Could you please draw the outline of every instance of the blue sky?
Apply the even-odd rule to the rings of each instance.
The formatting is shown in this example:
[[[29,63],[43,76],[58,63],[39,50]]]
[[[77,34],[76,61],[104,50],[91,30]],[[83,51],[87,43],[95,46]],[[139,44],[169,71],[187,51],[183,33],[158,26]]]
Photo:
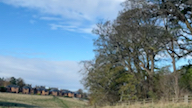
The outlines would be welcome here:
[[[104,20],[113,20],[118,14],[118,10],[119,12],[122,8],[120,4],[125,0],[0,0],[0,67],[0,71],[1,77],[7,78],[13,76],[17,78],[22,77],[25,81],[25,82],[34,85],[42,85],[50,87],[56,87],[65,89],[69,89],[74,91],[84,87],[78,82],[81,80],[81,76],[78,72],[82,67],[77,63],[82,60],[89,60],[94,58],[93,45],[93,39],[98,37],[90,32],[96,25],[99,21]],[[182,59],[176,63],[178,67],[182,65],[187,63],[187,60]],[[162,61],[159,65],[163,66],[171,63],[169,59],[169,61]]]
[[[93,39],[98,38],[90,32],[100,20],[112,20],[117,16],[118,12],[122,7],[119,5],[125,0],[55,0],[0,0],[0,58],[1,60],[0,65],[0,69],[1,77],[7,78],[12,76],[24,78],[25,82],[34,85],[43,85],[51,87],[56,87],[73,90],[76,90],[83,87],[80,83],[81,76],[77,71],[82,67],[77,63],[82,60],[89,60],[94,57],[93,46]]]

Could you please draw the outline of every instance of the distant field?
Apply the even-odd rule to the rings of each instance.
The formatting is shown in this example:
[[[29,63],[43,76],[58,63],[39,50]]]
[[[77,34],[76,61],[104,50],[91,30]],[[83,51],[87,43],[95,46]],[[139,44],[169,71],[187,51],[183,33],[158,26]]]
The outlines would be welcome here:
[[[33,107],[46,108],[50,107],[51,108],[83,108],[87,106],[87,103],[76,99],[71,98],[59,97],[48,96],[34,95],[22,94],[6,93],[0,93],[0,108],[14,107],[18,108],[19,107]]]

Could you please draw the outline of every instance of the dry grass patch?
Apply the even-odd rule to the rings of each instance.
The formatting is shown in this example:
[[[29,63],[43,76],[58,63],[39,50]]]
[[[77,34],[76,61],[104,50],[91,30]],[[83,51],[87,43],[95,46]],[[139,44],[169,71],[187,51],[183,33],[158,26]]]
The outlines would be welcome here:
[[[75,98],[69,98],[59,97],[59,99],[61,99],[65,101],[68,101],[80,104],[87,104],[87,102],[81,101]]]
[[[6,93],[0,93],[0,107],[2,107],[1,103],[3,103],[3,101],[6,105],[10,103],[11,105],[14,104],[14,105],[16,104],[20,105],[21,104],[34,106],[38,106],[42,108],[42,107],[47,108],[47,107],[58,108],[78,108],[84,106],[84,103],[80,101],[75,99],[71,99],[62,97],[44,96],[40,95],[34,95],[22,94]]]
[[[123,105],[113,106],[106,106],[101,108],[192,108],[192,103],[187,104],[185,103],[158,103],[156,104],[146,104],[144,105],[140,104],[128,105],[124,105],[122,104]]]

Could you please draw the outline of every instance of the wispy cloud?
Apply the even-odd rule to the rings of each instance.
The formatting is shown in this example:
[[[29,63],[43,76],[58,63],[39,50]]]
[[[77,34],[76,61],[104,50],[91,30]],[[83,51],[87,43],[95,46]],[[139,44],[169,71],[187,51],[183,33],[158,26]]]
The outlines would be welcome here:
[[[91,35],[93,27],[92,26],[89,28],[80,28],[80,32],[81,31],[85,33],[90,33]]]
[[[50,24],[52,30],[63,29],[75,29],[77,27],[73,26],[67,26],[56,24]]]
[[[42,85],[52,87],[56,87],[74,90],[77,90],[78,88],[82,88],[82,86],[79,81],[81,79],[80,74],[78,74],[79,68],[80,70],[80,66],[77,62],[73,61],[51,61],[40,59],[29,59],[19,58],[7,56],[0,56],[1,61],[0,64],[0,70],[1,76],[8,77],[14,76],[18,78],[19,77],[23,78],[26,82],[27,83],[34,85],[32,86],[38,85]]]
[[[8,49],[10,50],[6,49],[0,49],[0,54],[3,55],[11,55],[16,56],[31,57],[44,56],[48,54],[41,52],[35,52],[34,50],[30,49],[21,49],[17,48],[15,49]]]
[[[28,21],[32,24],[33,24],[37,21],[33,20]]]
[[[62,20],[62,18],[52,17],[40,17],[41,20],[53,20],[58,21]]]
[[[79,29],[81,32],[90,33],[90,26],[96,23],[98,19],[112,19],[116,17],[118,13],[118,12],[121,8],[120,3],[121,3],[126,0],[71,0],[73,1],[69,0],[0,0],[0,2],[6,3],[7,4],[12,5],[16,7],[22,7],[27,8],[33,10],[35,10],[40,13],[39,19],[43,20],[52,21],[58,21],[60,22],[62,20],[73,22],[80,23],[83,28]],[[66,30],[72,31],[75,29],[69,28],[67,29],[63,29]],[[59,28],[66,28],[66,26],[64,27],[56,27]],[[75,25],[71,25],[68,27],[73,26]],[[73,31],[76,32],[76,31],[77,30]]]
[[[110,18],[116,16],[116,15],[120,8],[120,6],[119,4],[126,0],[96,0],[92,1],[88,0],[50,0],[1,0],[2,2],[19,7],[26,7],[28,8],[37,10],[43,13],[55,15],[59,15],[64,17],[67,18],[79,19],[80,18],[88,19],[92,20],[93,17],[94,19],[99,16],[107,18],[108,17]]]
[[[72,26],[74,25],[69,25],[55,24],[48,24],[50,25],[52,30],[56,30],[60,29],[75,32],[73,31],[81,33],[87,33],[91,34],[92,33],[92,29],[96,26],[94,25],[93,25],[89,27],[85,28],[87,27],[75,26],[76,25]]]

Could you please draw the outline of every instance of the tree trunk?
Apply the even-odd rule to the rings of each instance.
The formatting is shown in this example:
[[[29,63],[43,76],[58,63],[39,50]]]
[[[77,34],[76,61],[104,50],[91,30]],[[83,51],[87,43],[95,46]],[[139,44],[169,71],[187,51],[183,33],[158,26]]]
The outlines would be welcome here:
[[[176,65],[175,56],[174,55],[176,54],[172,53],[171,52],[172,64],[173,68],[173,72],[175,83],[174,87],[175,91],[174,89],[175,93],[175,95],[176,101],[178,99],[179,95],[179,91],[178,78],[178,74],[176,69]],[[172,38],[171,46],[171,48],[174,52],[174,40]]]
[[[122,90],[119,102],[122,102],[123,98],[123,92]]]

